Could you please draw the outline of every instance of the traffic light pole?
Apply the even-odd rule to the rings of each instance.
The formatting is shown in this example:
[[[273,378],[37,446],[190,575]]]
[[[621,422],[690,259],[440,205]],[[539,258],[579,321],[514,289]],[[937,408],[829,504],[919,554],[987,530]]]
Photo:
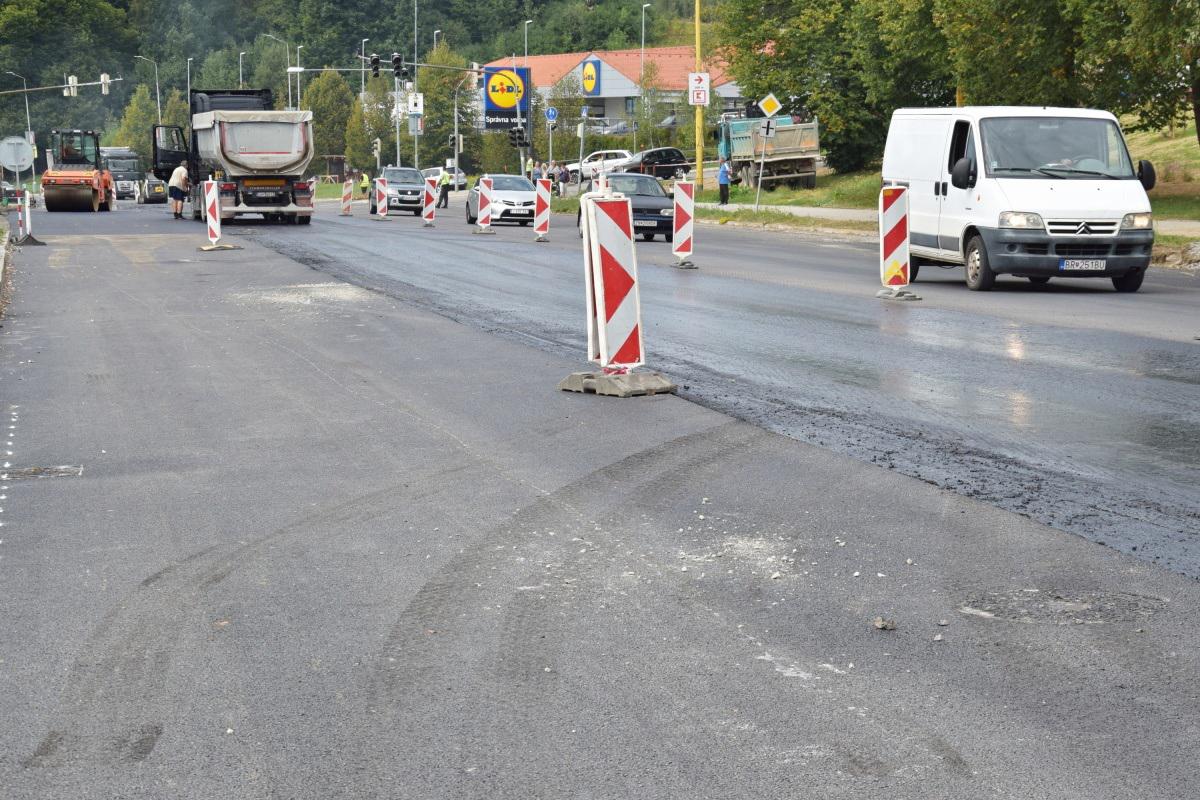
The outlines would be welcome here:
[[[394,77],[393,114],[395,129],[395,166],[401,166],[400,137],[400,110],[399,105],[400,83],[399,77]]]

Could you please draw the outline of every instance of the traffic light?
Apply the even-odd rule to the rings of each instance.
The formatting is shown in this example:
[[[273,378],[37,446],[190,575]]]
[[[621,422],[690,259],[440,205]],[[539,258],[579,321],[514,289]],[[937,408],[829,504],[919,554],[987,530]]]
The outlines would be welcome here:
[[[70,75],[68,78],[68,85],[64,92],[64,96],[77,97],[78,95],[78,78],[74,75]]]
[[[553,122],[549,123],[549,129],[551,132],[555,132],[557,130],[558,126],[557,122]]]
[[[370,65],[373,77],[379,77],[380,75],[381,60],[379,56],[373,53],[370,57]]]
[[[519,127],[513,127],[509,129],[508,134],[510,145],[515,148],[521,147],[521,139],[522,129]]]
[[[391,59],[394,75],[397,79],[401,77],[403,66],[403,57],[398,53],[393,53]]]
[[[100,77],[101,89],[103,95],[110,95],[110,83],[111,81],[109,73],[101,73]]]
[[[450,148],[454,148],[455,142],[455,135],[451,133],[448,137],[448,145]]]

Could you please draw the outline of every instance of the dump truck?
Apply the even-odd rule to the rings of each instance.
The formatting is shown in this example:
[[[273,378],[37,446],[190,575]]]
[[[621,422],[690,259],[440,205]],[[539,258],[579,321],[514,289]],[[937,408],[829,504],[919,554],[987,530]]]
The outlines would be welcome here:
[[[819,151],[819,130],[817,121],[801,122],[796,116],[775,117],[775,135],[771,138],[763,138],[760,132],[763,118],[729,117],[722,119],[717,128],[718,153],[729,161],[733,178],[749,187],[757,186],[761,167],[763,187],[769,189],[780,184],[811,189],[815,188]]]
[[[139,184],[142,179],[143,172],[139,155],[130,148],[120,147],[100,147],[103,162],[112,174],[117,199],[133,199],[137,197]]]
[[[47,168],[42,177],[42,189],[46,211],[111,211],[115,205],[115,189],[112,175],[104,165],[99,146],[100,135],[97,131],[75,129],[69,130],[51,130],[49,147],[47,151]]]
[[[186,165],[191,182],[192,218],[204,219],[203,180],[218,182],[222,221],[245,215],[260,215],[268,221],[307,224],[312,221],[314,185],[303,176],[314,155],[311,111],[274,111],[271,90],[230,90],[193,90],[190,95],[191,117],[191,142],[179,126],[155,126],[153,134],[153,173],[166,181],[177,166]]]

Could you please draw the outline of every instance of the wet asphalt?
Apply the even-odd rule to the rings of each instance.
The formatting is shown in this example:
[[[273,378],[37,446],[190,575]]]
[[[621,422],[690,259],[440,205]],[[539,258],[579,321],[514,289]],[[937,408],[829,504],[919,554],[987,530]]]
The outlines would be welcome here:
[[[680,271],[663,240],[638,243],[645,338],[650,366],[680,382],[683,396],[765,428],[841,452],[1018,513],[1194,577],[1200,577],[1200,278],[1192,274],[1153,269],[1138,295],[1117,295],[1107,280],[1061,280],[1040,288],[1023,279],[1002,278],[992,293],[968,293],[957,270],[926,269],[914,287],[924,299],[904,304],[879,301],[874,243],[701,224],[697,234],[697,271]],[[584,353],[581,247],[571,217],[555,216],[549,244],[534,244],[530,228],[498,224],[496,236],[473,236],[457,201],[429,230],[407,214],[377,223],[356,205],[354,218],[340,218],[326,205],[309,230],[240,224],[235,231],[346,281],[380,290],[467,323],[562,354]]]

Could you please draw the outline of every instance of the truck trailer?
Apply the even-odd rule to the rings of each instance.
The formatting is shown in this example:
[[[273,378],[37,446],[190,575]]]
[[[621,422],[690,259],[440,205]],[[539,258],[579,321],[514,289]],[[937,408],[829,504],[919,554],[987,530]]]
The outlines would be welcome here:
[[[186,165],[191,183],[192,218],[204,219],[203,180],[218,182],[222,221],[245,215],[260,215],[270,222],[311,223],[314,187],[304,174],[314,155],[311,111],[274,111],[271,90],[194,90],[191,94],[191,142],[179,126],[154,126],[154,175],[167,181],[178,164]]]
[[[733,177],[747,187],[757,186],[761,168],[763,186],[769,189],[779,184],[811,189],[815,188],[819,152],[819,130],[817,122],[799,122],[788,116],[775,117],[776,126],[774,138],[763,138],[760,133],[763,118],[727,117],[720,122],[717,129],[718,153],[729,161]]]

